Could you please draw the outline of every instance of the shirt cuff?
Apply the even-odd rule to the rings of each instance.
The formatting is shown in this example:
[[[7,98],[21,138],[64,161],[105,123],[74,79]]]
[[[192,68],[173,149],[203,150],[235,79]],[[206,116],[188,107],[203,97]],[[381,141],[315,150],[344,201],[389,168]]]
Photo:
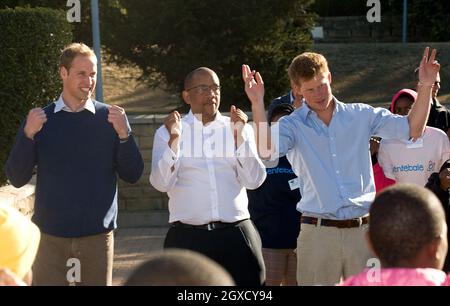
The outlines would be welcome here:
[[[177,162],[179,157],[176,153],[172,151],[172,149],[168,147],[163,154],[163,159],[169,166],[170,167],[174,166],[176,162]],[[178,151],[179,153],[179,150]]]
[[[249,142],[245,140],[244,140],[242,144],[236,149],[235,154],[237,158],[241,158],[250,157],[253,155],[250,155],[251,150],[250,149]]]
[[[24,130],[21,131],[20,143],[26,145],[34,145],[35,143],[35,139],[31,139],[26,136]]]

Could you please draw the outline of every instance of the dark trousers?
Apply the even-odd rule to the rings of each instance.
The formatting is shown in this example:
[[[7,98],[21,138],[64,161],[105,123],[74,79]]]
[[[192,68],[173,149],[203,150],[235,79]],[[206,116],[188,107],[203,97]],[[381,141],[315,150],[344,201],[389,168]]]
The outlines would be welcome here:
[[[265,281],[265,268],[262,253],[262,247],[259,235],[251,220],[248,219],[230,227],[210,230],[172,226],[169,230],[165,239],[164,248],[176,248],[187,249],[199,252],[214,260],[225,268],[231,274],[237,286],[257,286],[264,285]]]

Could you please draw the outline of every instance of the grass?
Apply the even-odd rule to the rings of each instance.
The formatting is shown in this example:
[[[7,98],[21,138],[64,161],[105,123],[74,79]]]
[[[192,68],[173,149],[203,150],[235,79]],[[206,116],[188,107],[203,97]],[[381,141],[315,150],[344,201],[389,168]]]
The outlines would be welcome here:
[[[412,43],[404,45],[400,43],[360,43],[356,44],[314,44],[311,50],[323,54],[328,60],[333,79],[332,87],[334,95],[343,102],[361,102],[373,105],[389,105],[393,95],[402,88],[412,88],[414,81],[413,71],[418,65],[425,46],[429,46],[438,50],[438,55],[441,65],[441,88],[438,98],[443,103],[450,103],[450,43]],[[161,89],[150,89],[143,83],[137,81],[142,72],[139,68],[130,65],[122,67],[113,64],[107,65],[103,63],[104,94],[106,102],[123,106],[129,114],[148,113],[167,113],[180,106],[180,93],[168,93]]]
[[[440,101],[444,103],[450,103],[450,43],[413,43],[404,45],[400,43],[384,43],[374,44],[318,44],[313,47],[314,51],[321,53],[328,59],[329,65],[333,78],[333,91],[337,98],[346,102],[361,102],[374,105],[383,104],[390,104],[391,99],[396,92],[403,88],[414,88],[414,70],[419,64],[424,49],[427,45],[438,50],[438,57],[441,63],[441,89],[438,96]]]

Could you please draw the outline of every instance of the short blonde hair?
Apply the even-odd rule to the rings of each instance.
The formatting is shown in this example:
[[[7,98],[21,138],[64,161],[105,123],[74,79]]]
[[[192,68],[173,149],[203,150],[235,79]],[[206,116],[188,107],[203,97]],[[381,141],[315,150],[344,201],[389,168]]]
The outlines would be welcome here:
[[[323,55],[316,53],[310,52],[306,52],[301,54],[294,58],[288,69],[289,78],[295,85],[300,85],[302,81],[309,81],[315,76],[321,73],[325,73],[329,72],[328,65],[327,61]]]
[[[68,71],[71,67],[71,65],[75,57],[79,55],[83,56],[87,56],[96,58],[96,56],[94,52],[91,48],[86,45],[82,43],[73,43],[65,47],[61,54],[60,59],[60,67],[65,67]]]

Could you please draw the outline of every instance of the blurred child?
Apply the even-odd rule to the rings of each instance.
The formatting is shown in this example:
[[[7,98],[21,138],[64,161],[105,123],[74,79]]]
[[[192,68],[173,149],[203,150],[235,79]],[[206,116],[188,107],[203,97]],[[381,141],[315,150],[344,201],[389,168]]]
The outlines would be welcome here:
[[[234,286],[235,282],[227,271],[220,265],[208,257],[200,253],[185,249],[165,249],[167,250],[155,252],[149,259],[136,269],[128,279],[124,286]]]
[[[37,226],[15,209],[0,203],[0,286],[5,285],[31,285],[32,275],[31,268],[35,258],[39,244],[40,238],[40,232]]]
[[[431,286],[450,285],[450,279],[442,270],[447,250],[447,229],[444,212],[441,203],[432,192],[422,187],[408,184],[397,184],[386,189],[377,196],[370,209],[370,222],[367,238],[368,243],[381,262],[381,269],[377,271],[373,269],[368,269],[357,275],[349,278],[342,284],[346,286]]]

